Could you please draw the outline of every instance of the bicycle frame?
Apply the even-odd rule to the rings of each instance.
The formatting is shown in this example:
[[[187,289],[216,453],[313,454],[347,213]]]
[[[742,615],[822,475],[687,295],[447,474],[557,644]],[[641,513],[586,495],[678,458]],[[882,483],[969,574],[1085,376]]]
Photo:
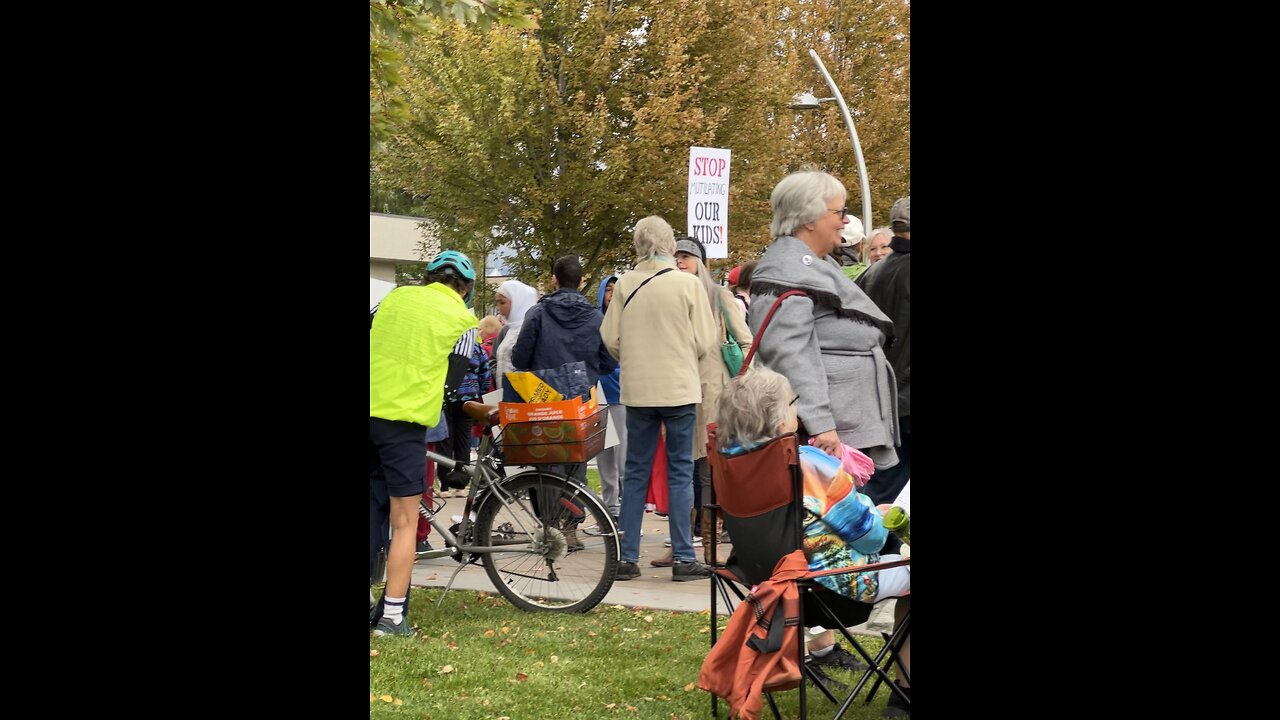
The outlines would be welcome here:
[[[499,475],[494,465],[496,459],[492,452],[494,442],[489,428],[485,432],[471,476],[470,489],[466,497],[459,529],[459,535],[465,537],[473,524],[473,515],[477,515],[482,503],[498,501],[510,507],[510,503],[499,490],[505,479]],[[498,545],[464,545],[459,543],[459,538],[437,520],[435,512],[427,507],[427,519],[431,526],[439,533],[445,544],[444,548],[423,553],[418,558],[432,559],[464,553],[437,603],[438,608],[462,569],[472,562],[472,556],[497,552],[515,552],[509,547]],[[434,452],[426,451],[427,458],[450,470],[457,468],[462,463]],[[528,554],[538,554],[530,550]]]

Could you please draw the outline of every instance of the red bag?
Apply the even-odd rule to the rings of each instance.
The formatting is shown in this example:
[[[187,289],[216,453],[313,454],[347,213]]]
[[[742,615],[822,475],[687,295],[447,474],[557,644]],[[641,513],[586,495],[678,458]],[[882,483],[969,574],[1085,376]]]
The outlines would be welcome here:
[[[661,431],[659,435],[649,480],[649,486],[646,503],[654,505],[659,513],[666,514],[669,508],[668,472],[665,437],[665,431]]]

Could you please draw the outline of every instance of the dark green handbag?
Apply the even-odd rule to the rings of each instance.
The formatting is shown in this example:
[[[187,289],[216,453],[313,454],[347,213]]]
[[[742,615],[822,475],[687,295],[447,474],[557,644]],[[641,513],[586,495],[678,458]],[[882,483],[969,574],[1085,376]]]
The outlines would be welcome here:
[[[744,355],[740,346],[730,330],[730,322],[722,300],[720,300],[720,307],[724,321],[724,339],[721,346],[722,357],[731,377],[737,376],[744,362]]]

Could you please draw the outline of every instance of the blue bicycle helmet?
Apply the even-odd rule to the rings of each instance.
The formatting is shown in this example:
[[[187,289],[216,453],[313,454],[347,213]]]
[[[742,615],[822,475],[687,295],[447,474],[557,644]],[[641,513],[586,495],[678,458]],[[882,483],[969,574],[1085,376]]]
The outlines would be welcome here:
[[[442,252],[429,262],[427,266],[428,272],[452,274],[473,283],[463,301],[469,306],[474,295],[476,274],[473,265],[466,255],[454,250],[448,250]]]

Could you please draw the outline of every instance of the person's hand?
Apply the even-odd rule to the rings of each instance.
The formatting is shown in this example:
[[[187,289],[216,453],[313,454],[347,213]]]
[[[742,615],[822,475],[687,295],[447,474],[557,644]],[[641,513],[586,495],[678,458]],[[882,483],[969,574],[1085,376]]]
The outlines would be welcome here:
[[[811,437],[810,444],[835,458],[840,458],[842,454],[841,442],[838,435],[835,430],[830,430]]]

